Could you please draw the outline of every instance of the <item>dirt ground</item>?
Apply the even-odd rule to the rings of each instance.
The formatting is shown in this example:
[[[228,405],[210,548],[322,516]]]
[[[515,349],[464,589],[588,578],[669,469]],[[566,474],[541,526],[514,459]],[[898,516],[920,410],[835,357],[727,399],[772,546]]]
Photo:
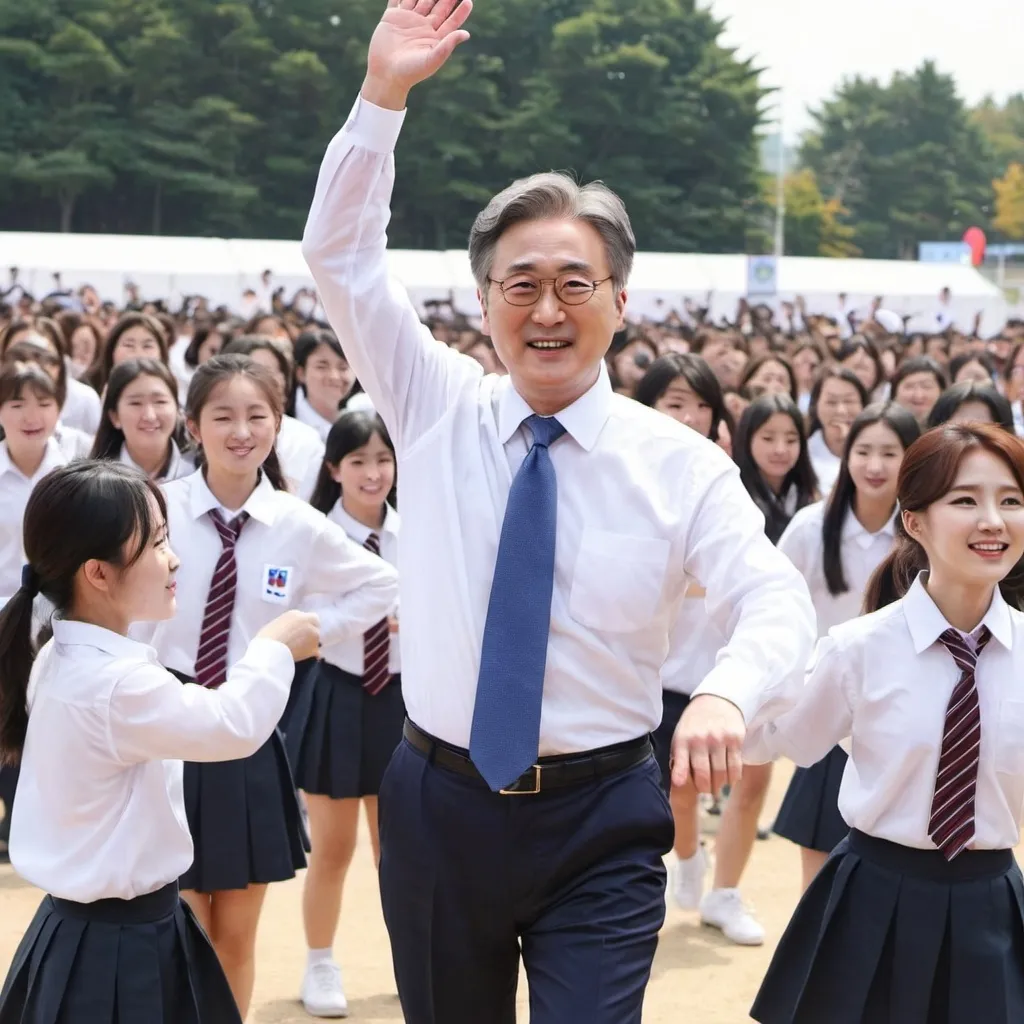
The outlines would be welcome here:
[[[718,932],[700,926],[695,912],[682,912],[670,904],[646,1000],[645,1024],[674,1024],[694,1020],[706,1024],[736,1024],[748,1020],[747,1012],[774,947],[799,894],[799,858],[795,846],[774,836],[757,844],[742,889],[767,930],[768,942],[761,948],[740,948],[726,941]],[[403,1020],[395,988],[368,841],[364,833],[348,882],[336,952],[342,965],[352,1020],[371,1024],[392,1024]],[[297,1000],[305,956],[300,914],[301,878],[271,887],[261,921],[255,998],[247,1024],[307,1024],[310,1020]],[[5,969],[40,899],[40,893],[20,880],[7,865],[0,869],[0,962]],[[762,821],[771,823],[790,775],[789,765],[778,765]],[[527,1022],[525,978],[521,983],[521,1024]]]

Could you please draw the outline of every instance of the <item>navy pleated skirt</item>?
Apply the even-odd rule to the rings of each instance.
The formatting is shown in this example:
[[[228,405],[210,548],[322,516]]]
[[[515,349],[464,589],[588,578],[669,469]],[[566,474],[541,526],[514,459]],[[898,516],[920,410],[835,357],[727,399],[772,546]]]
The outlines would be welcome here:
[[[809,768],[797,768],[788,787],[774,824],[774,832],[804,848],[829,853],[847,836],[849,827],[839,812],[838,801],[840,786],[848,758],[842,748],[836,746],[820,761]]]
[[[311,692],[308,715],[302,723],[296,715],[289,724],[288,748],[294,752],[296,786],[308,793],[342,799],[377,795],[383,775],[402,736],[405,714],[400,675],[393,676],[391,682],[377,695],[369,695],[363,686],[361,678],[326,662],[322,662],[308,685]]]
[[[671,775],[670,766],[671,744],[674,733],[680,719],[691,699],[689,695],[663,689],[663,714],[661,722],[653,736],[653,743],[657,762],[661,770],[662,786],[667,795],[671,790]]]
[[[190,909],[180,900],[176,882],[160,890],[133,900],[107,899],[84,905],[46,895],[15,954],[0,999],[0,1024],[241,1024],[240,1015],[214,950]]]
[[[763,1024],[1020,1024],[1024,1019],[1024,882],[1011,851],[967,851],[948,864],[939,851],[910,849],[854,831],[838,846],[802,898],[780,942],[750,1014]]]

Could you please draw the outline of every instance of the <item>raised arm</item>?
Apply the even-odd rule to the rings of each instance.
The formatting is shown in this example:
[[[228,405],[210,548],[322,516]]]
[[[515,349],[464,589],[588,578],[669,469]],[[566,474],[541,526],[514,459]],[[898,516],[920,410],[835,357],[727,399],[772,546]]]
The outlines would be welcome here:
[[[459,386],[481,374],[478,364],[437,342],[422,323],[402,286],[388,275],[386,235],[394,177],[394,149],[404,118],[409,90],[436,72],[468,34],[461,28],[472,8],[469,0],[391,0],[369,46],[367,77],[349,120],[329,146],[324,157],[303,238],[303,254],[316,281],[326,313],[364,389],[387,424],[398,449],[406,448],[444,414]]]

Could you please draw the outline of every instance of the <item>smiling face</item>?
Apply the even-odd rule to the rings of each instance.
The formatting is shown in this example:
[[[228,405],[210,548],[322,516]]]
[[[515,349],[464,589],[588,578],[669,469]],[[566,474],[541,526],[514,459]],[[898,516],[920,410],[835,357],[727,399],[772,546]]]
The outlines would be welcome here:
[[[175,575],[180,562],[170,546],[167,525],[154,497],[150,496],[150,514],[155,525],[154,533],[145,549],[134,563],[120,574],[116,590],[112,595],[117,605],[123,608],[126,621],[165,621],[174,617],[176,610],[176,592]],[[128,546],[130,550],[138,544],[137,539],[133,539]]]
[[[941,386],[933,373],[925,371],[911,373],[902,380],[896,390],[893,399],[913,414],[918,421],[923,425],[942,391]]]
[[[1024,493],[1006,461],[985,449],[973,449],[963,456],[951,491],[921,512],[903,511],[903,521],[908,534],[920,543],[927,553],[931,575],[930,582],[956,586],[993,586],[1003,579],[1024,554]]]
[[[764,394],[789,394],[791,389],[790,377],[786,367],[781,363],[775,360],[768,360],[760,366],[747,382],[748,393],[752,396],[758,396]]]
[[[128,328],[117,339],[112,354],[112,364],[116,365],[131,359],[144,357],[162,360],[161,346],[152,333],[144,326],[140,324]]]
[[[828,447],[835,454],[841,454],[850,426],[863,407],[860,395],[856,387],[849,382],[838,378],[828,378],[822,385],[816,408],[818,418],[822,425],[822,433]]]
[[[41,389],[36,389],[26,383],[19,394],[0,405],[0,427],[4,429],[5,438],[12,451],[25,452],[42,451],[55,429],[60,415],[60,408],[55,398]]]
[[[198,422],[189,419],[188,426],[194,438],[202,445],[209,471],[236,477],[254,478],[272,449],[280,423],[266,394],[253,380],[239,374],[222,381],[214,386],[200,412]]]
[[[902,444],[896,433],[886,423],[879,421],[868,426],[859,432],[851,447],[848,463],[849,472],[858,494],[873,501],[890,505],[895,504],[899,471],[904,452]]]
[[[496,246],[486,293],[480,295],[483,316],[482,331],[491,338],[500,360],[507,368],[517,390],[536,412],[550,415],[570,405],[594,384],[614,333],[623,326],[626,291],[615,292],[603,239],[594,227],[582,220],[548,219],[515,223],[502,234]]]
[[[393,452],[378,433],[374,433],[366,444],[344,456],[338,465],[329,467],[332,478],[340,485],[343,505],[353,517],[362,520],[377,518],[394,484],[395,478],[395,461]]]
[[[326,344],[320,344],[309,354],[304,367],[296,367],[297,379],[304,385],[307,399],[315,411],[326,420],[333,422],[337,417],[340,404],[348,396],[355,382],[355,375],[348,362]]]
[[[113,426],[123,432],[129,453],[166,450],[177,420],[178,409],[176,400],[164,381],[157,377],[142,374],[125,387],[119,398],[116,409],[111,411],[110,418]]]
[[[778,412],[772,414],[751,437],[750,446],[751,456],[765,480],[775,493],[780,492],[786,476],[795,467],[800,455],[800,435],[792,418],[784,413]]]

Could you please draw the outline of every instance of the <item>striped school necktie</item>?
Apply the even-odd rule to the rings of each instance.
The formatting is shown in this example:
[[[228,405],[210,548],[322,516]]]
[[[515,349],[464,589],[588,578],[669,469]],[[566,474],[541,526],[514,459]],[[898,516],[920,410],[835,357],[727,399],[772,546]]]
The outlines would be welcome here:
[[[952,655],[961,672],[961,678],[954,689],[947,708],[941,749],[928,829],[929,835],[948,861],[953,861],[975,838],[975,803],[981,731],[980,710],[975,674],[977,660],[991,636],[987,627],[983,627],[977,639],[977,649],[973,651],[956,629],[948,629],[938,638]]]
[[[379,694],[388,684],[390,680],[389,658],[390,654],[390,623],[386,617],[364,633],[364,656],[363,687],[372,696]],[[364,547],[375,555],[380,556],[380,539],[377,533],[371,532],[364,543]]]
[[[218,509],[211,509],[209,515],[217,530],[222,543],[222,550],[215,567],[208,594],[195,664],[195,682],[209,688],[218,688],[226,680],[228,643],[231,621],[235,600],[237,579],[236,544],[241,531],[250,515],[243,511],[230,523],[226,523]]]

